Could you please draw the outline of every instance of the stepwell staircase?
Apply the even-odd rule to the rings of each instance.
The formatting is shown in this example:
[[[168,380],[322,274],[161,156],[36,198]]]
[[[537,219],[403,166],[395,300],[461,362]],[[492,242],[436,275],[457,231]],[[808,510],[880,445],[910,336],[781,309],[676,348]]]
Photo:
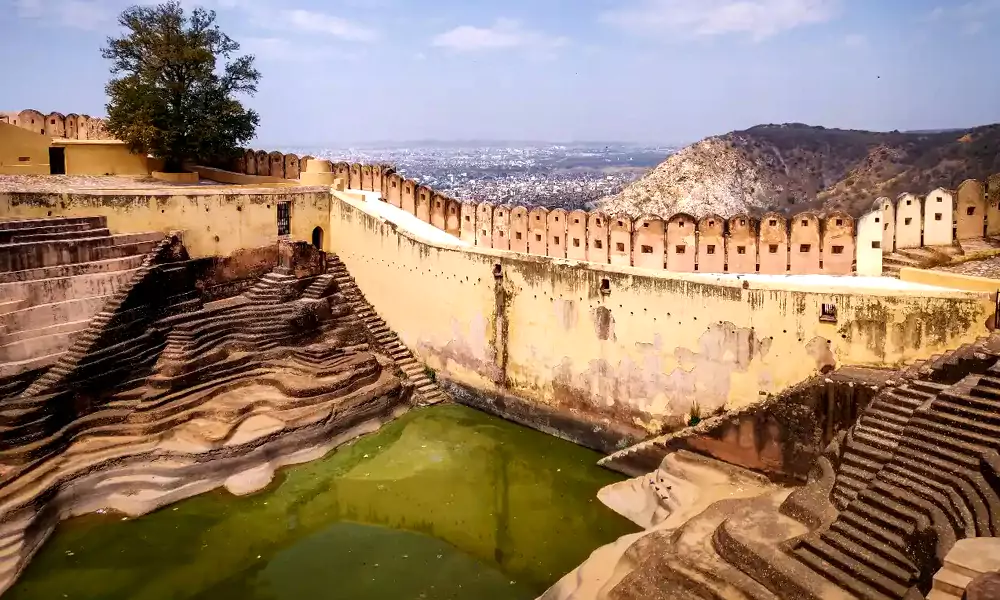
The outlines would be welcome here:
[[[129,284],[144,258],[165,237],[159,232],[118,235],[110,234],[104,217],[65,217],[0,221],[0,378],[8,383],[54,364],[67,351],[116,292]],[[11,384],[3,387],[6,391],[15,392],[20,386]]]
[[[434,404],[449,399],[424,367],[413,355],[367,301],[344,264],[336,254],[328,254],[328,273],[345,297],[357,316],[364,324],[371,337],[373,345],[392,357],[405,376],[415,387],[419,403],[427,405]]]

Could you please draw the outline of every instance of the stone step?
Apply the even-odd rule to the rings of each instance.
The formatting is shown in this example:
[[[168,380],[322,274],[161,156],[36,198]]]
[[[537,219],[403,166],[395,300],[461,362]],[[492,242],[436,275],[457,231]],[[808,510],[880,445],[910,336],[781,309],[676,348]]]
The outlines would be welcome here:
[[[961,598],[967,586],[973,578],[967,575],[956,572],[948,568],[941,568],[933,577],[933,584],[932,589],[947,594]]]
[[[30,233],[20,233],[13,235],[8,243],[25,243],[47,241],[56,241],[82,239],[110,236],[111,232],[106,228],[95,228],[97,229],[75,230],[56,232]]]

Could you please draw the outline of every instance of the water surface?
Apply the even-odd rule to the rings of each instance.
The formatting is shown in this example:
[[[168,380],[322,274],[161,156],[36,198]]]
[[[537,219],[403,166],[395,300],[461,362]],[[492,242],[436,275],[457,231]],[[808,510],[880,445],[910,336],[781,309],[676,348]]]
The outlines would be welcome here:
[[[374,433],[317,461],[283,470],[264,492],[238,498],[220,490],[171,505],[138,519],[123,519],[121,515],[90,515],[62,523],[3,600],[79,599],[124,600],[237,599],[243,600],[376,599],[532,599],[587,557],[593,549],[637,528],[595,500],[597,490],[621,478],[596,466],[597,453],[461,406],[445,405],[413,411]]]

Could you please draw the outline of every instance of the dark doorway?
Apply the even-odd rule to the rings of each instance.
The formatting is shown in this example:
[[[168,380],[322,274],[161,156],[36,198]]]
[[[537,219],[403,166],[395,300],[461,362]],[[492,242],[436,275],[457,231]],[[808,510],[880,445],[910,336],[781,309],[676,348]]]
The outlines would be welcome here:
[[[291,209],[290,202],[277,202],[277,220],[278,236],[286,236],[290,235],[290,227]]]
[[[65,148],[61,147],[49,147],[49,152],[50,174],[57,175],[61,175],[66,174],[65,159]]]
[[[323,249],[323,229],[318,226],[313,229],[312,234],[312,244],[316,249],[321,250]]]

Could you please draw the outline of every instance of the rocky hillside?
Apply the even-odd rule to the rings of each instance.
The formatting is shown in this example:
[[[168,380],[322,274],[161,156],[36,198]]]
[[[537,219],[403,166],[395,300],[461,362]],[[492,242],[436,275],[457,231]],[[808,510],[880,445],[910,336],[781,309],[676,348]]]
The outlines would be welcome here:
[[[856,216],[866,211],[878,196],[894,197],[902,192],[925,193],[937,187],[953,188],[966,178],[984,179],[1000,171],[1000,124],[969,129],[938,132],[876,132],[830,129],[799,124],[758,126],[704,139],[679,151],[617,195],[602,199],[597,207],[610,212],[623,211],[634,216],[649,213],[667,215],[681,211],[698,216],[714,212],[727,217],[743,211],[756,215],[772,209],[787,213],[806,209],[843,209]]]

